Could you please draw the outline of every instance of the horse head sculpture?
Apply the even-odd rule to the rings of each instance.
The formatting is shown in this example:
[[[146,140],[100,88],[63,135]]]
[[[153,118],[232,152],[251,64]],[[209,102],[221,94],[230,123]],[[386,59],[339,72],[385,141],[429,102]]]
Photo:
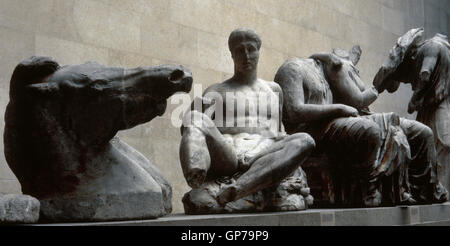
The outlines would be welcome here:
[[[166,99],[176,92],[189,92],[192,84],[192,76],[190,70],[178,65],[164,65],[147,68],[128,69],[108,67],[92,62],[79,65],[60,66],[56,61],[46,57],[33,57],[20,63],[13,72],[10,88],[10,101],[6,109],[4,140],[6,160],[21,184],[23,193],[37,197],[41,202],[41,213],[47,218],[57,220],[99,220],[150,217],[158,217],[171,211],[171,187],[156,168],[142,155],[115,137],[117,132],[148,122],[164,113],[167,105]]]

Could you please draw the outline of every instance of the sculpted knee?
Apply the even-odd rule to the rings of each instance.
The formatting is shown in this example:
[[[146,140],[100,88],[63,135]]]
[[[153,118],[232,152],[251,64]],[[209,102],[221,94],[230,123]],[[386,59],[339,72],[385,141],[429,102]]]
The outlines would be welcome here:
[[[306,133],[297,133],[290,136],[292,138],[290,142],[289,140],[289,145],[295,147],[295,149],[299,151],[299,153],[308,152],[308,153],[312,151],[316,146],[314,139],[308,134]]]
[[[433,132],[431,128],[421,123],[417,122],[419,125],[420,123],[420,135],[423,136],[421,137],[425,139],[429,139],[433,141],[434,141],[434,136]]]
[[[366,128],[364,135],[365,141],[370,145],[378,145],[382,143],[382,135],[381,130],[378,125],[374,124],[370,124],[368,128]]]
[[[195,144],[200,141],[201,142],[203,138],[204,140],[205,134],[199,128],[190,126],[192,127],[185,127],[183,130],[181,144],[181,146],[186,145],[191,145]]]

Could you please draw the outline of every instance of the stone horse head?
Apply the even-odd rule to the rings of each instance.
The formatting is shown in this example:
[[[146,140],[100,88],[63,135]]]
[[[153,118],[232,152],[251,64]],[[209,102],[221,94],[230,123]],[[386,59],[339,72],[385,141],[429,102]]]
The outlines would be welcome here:
[[[47,218],[59,220],[93,220],[154,217],[170,212],[171,187],[158,171],[145,157],[118,139],[114,137],[118,131],[130,128],[148,122],[164,113],[167,105],[166,99],[176,92],[189,92],[192,84],[192,77],[189,70],[179,65],[164,65],[147,68],[126,69],[103,66],[94,62],[90,62],[80,65],[59,66],[57,62],[47,57],[33,57],[18,64],[13,73],[10,86],[10,99],[5,116],[6,125],[4,135],[5,154],[7,162],[21,184],[23,193],[37,197],[41,202],[41,211]]]

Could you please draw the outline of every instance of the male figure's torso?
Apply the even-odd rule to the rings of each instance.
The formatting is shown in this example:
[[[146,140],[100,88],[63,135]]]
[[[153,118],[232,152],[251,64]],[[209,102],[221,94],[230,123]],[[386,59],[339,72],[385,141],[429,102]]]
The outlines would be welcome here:
[[[258,135],[262,137],[271,138],[277,137],[280,129],[280,117],[279,113],[281,105],[280,104],[281,89],[277,90],[278,85],[273,82],[269,82],[259,79],[251,83],[245,84],[229,79],[220,84],[216,84],[207,89],[204,93],[211,92],[216,92],[222,97],[222,105],[216,105],[216,114],[221,113],[217,111],[218,106],[223,108],[222,117],[223,121],[218,122],[217,119],[219,115],[215,115],[215,122],[219,130],[222,134],[237,135],[243,134]],[[215,100],[216,103],[220,103],[220,100]]]

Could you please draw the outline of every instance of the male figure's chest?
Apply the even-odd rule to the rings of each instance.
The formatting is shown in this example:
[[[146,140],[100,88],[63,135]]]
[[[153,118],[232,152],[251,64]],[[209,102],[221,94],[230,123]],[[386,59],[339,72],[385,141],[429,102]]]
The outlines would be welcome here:
[[[254,115],[262,116],[266,115],[270,115],[273,110],[279,106],[279,96],[268,87],[262,86],[256,86],[250,87],[241,88],[238,90],[233,91],[229,91],[223,95],[224,101],[224,107],[228,114],[229,113],[245,114],[245,116]]]

